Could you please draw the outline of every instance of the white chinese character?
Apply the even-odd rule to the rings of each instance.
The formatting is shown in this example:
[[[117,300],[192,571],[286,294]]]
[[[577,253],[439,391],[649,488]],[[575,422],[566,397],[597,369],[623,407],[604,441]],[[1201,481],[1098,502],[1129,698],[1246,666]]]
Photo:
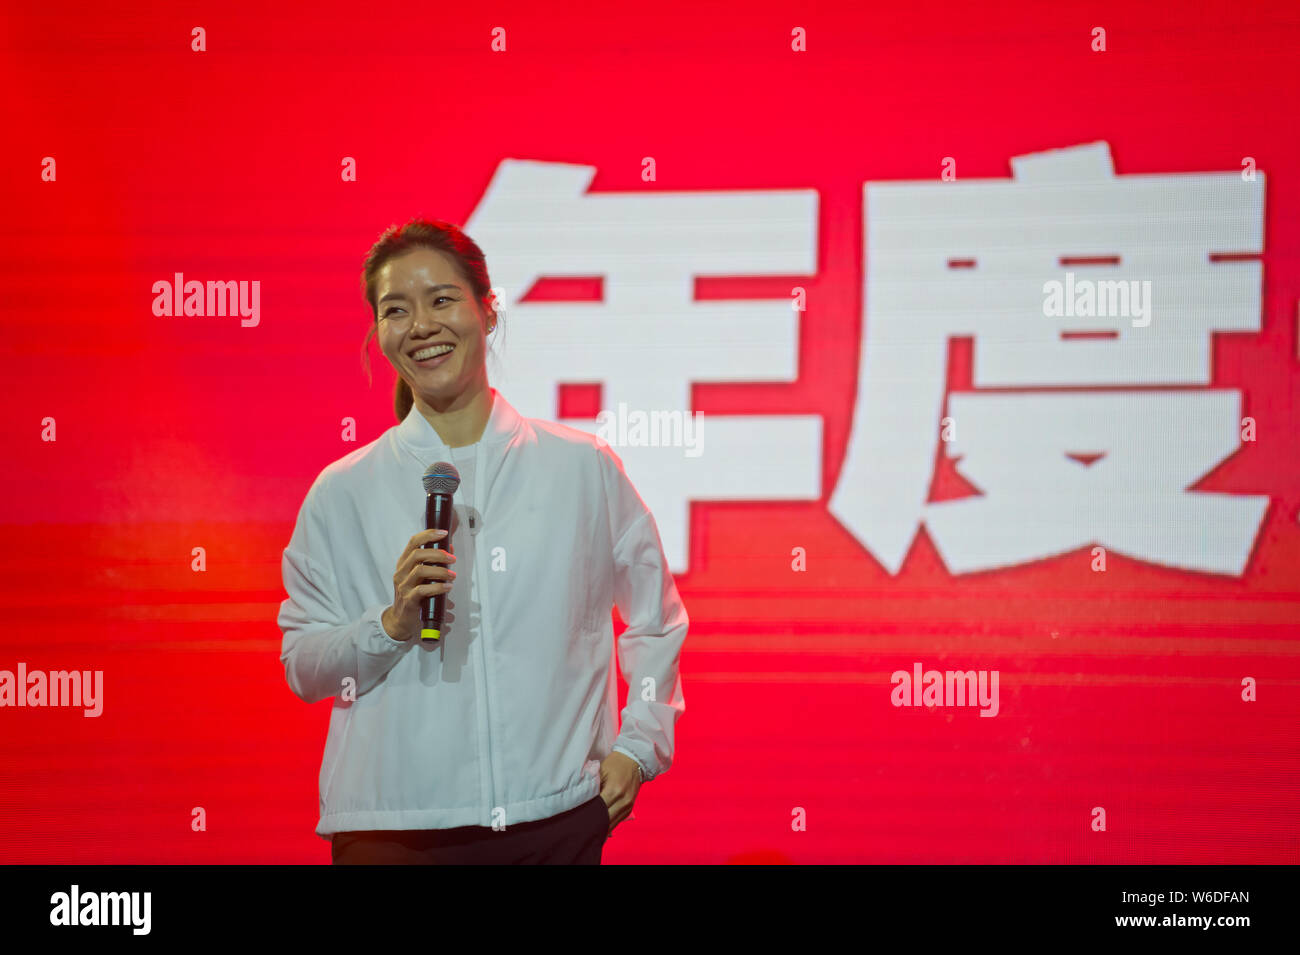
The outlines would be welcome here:
[[[1239,447],[1240,393],[1234,390],[1114,390],[1114,386],[1209,385],[1212,332],[1259,330],[1261,269],[1259,261],[1211,261],[1213,253],[1256,253],[1262,250],[1264,175],[1246,183],[1238,173],[1115,176],[1106,142],[1013,158],[1013,180],[867,184],[863,193],[866,220],[865,317],[855,415],[846,458],[829,509],[891,573],[897,573],[922,522],[949,570],[955,573],[988,570],[1057,555],[1094,543],[1155,564],[1238,576],[1243,571],[1269,498],[1186,490]],[[973,338],[973,386],[1020,391],[954,393],[944,414],[949,341],[964,335]],[[937,444],[981,495],[928,503]],[[940,422],[945,416],[953,434],[940,441]],[[1062,391],[1078,386],[1113,390]],[[1084,464],[1071,455],[1101,458]]]
[[[815,191],[586,193],[596,169],[589,166],[509,160],[502,162],[464,229],[485,251],[494,288],[500,288],[508,326],[505,348],[492,381],[523,415],[556,420],[559,384],[601,383],[603,409],[612,414],[677,415],[691,412],[691,387],[694,382],[789,381],[796,379],[799,315],[788,301],[694,301],[694,277],[811,274],[816,272],[817,195]],[[610,442],[656,520],[672,572],[687,570],[690,500],[817,500],[821,493],[821,418],[817,415],[708,415],[703,422],[703,454],[686,448]],[[539,278],[603,276],[603,302],[519,302]],[[595,434],[600,430],[596,421],[567,419],[560,422]]]

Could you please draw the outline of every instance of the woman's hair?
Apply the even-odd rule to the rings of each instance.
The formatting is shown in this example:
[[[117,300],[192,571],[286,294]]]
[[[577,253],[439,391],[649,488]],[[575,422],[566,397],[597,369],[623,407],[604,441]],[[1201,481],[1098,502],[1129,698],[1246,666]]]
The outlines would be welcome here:
[[[426,248],[445,253],[453,259],[459,272],[472,288],[474,296],[481,304],[492,295],[484,254],[478,245],[457,226],[441,220],[415,218],[402,225],[389,227],[368,252],[361,275],[363,296],[370,307],[372,320],[369,331],[362,345],[362,359],[368,378],[370,374],[368,350],[369,341],[377,334],[378,322],[375,282],[379,271],[390,259],[417,248]],[[405,419],[413,405],[413,396],[409,385],[399,373],[394,394],[394,411],[399,422]],[[498,308],[498,324],[502,316]]]

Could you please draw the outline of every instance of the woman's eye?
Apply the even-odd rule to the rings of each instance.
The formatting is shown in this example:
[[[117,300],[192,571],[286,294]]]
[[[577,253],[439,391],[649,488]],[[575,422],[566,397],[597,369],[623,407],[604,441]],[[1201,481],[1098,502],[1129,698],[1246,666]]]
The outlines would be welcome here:
[[[397,311],[401,311],[400,307],[394,307],[396,306],[388,308],[383,314],[385,318]]]

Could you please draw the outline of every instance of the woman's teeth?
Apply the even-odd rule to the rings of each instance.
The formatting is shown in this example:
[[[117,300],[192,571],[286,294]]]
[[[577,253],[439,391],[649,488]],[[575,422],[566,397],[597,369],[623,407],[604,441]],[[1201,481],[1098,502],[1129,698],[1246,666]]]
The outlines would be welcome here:
[[[422,361],[448,353],[455,347],[451,345],[440,345],[420,350],[413,355],[413,359],[417,361]]]

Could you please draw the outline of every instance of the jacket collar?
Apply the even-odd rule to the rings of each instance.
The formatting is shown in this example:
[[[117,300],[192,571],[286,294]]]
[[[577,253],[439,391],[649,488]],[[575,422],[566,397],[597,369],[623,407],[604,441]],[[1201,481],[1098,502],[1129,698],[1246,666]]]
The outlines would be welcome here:
[[[446,459],[451,451],[434,428],[413,404],[405,419],[397,426],[397,439],[421,460]],[[490,446],[502,445],[510,441],[522,426],[522,418],[495,387],[490,389],[493,398],[492,411],[479,443]]]

